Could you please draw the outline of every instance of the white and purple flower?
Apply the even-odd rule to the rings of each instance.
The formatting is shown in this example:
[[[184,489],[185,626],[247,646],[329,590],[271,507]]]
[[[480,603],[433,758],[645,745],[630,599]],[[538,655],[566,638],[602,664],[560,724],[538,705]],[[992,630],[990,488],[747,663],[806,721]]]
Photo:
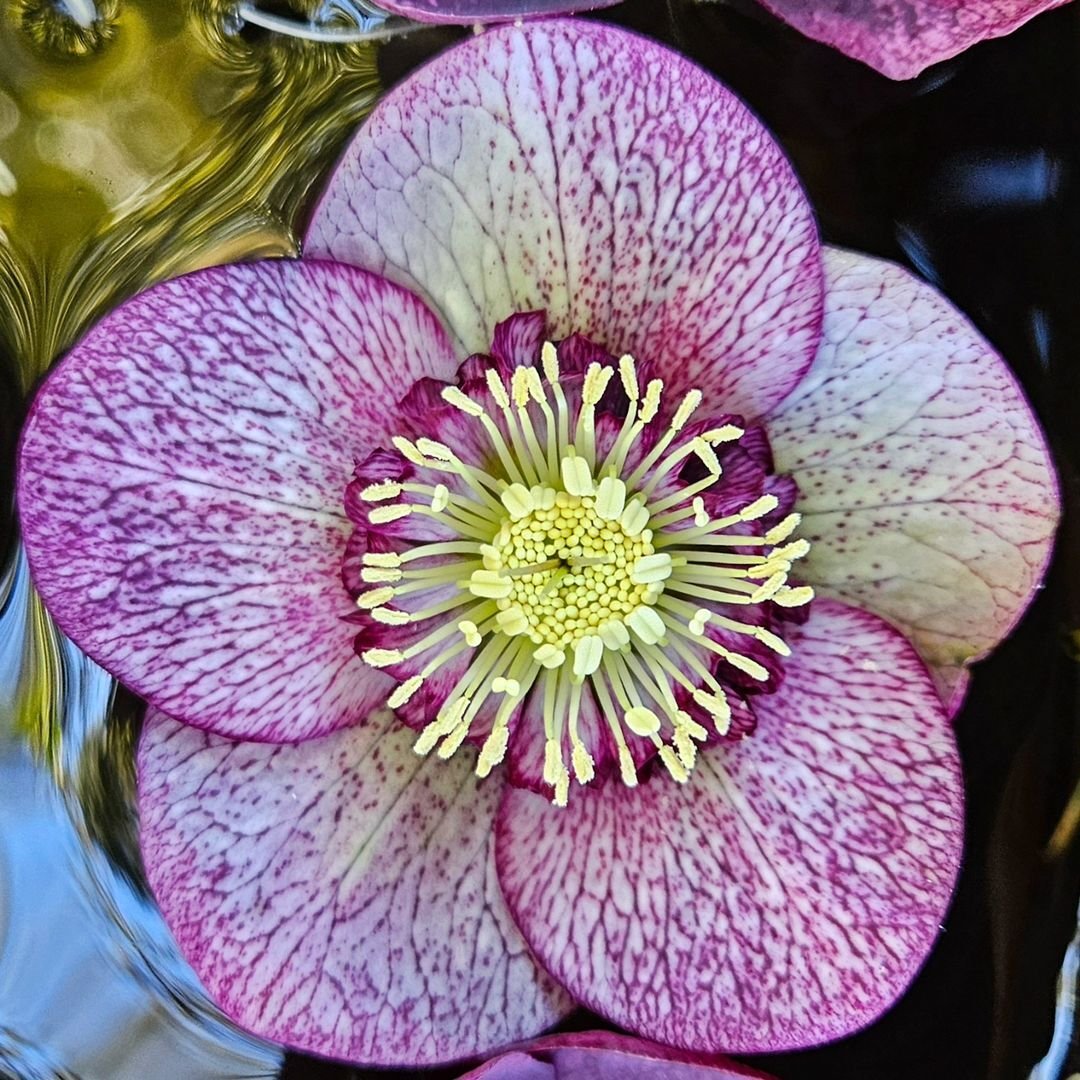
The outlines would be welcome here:
[[[544,1030],[579,1001],[637,1033],[693,1052],[781,1050],[837,1038],[871,1021],[905,989],[931,947],[951,894],[961,850],[962,791],[949,717],[963,696],[967,667],[1012,628],[1042,577],[1057,516],[1057,487],[1039,428],[1006,366],[959,313],[900,267],[819,245],[808,203],[779,148],[729,91],[672,52],[611,27],[561,20],[494,29],[445,53],[388,95],[354,139],[313,218],[303,260],[215,268],[152,288],[108,316],[59,364],[34,402],[21,447],[18,502],[35,582],[61,629],[150,704],[138,757],[143,850],[153,890],[184,951],[224,1011],[259,1034],[321,1054],[385,1064],[428,1064],[485,1052]]]

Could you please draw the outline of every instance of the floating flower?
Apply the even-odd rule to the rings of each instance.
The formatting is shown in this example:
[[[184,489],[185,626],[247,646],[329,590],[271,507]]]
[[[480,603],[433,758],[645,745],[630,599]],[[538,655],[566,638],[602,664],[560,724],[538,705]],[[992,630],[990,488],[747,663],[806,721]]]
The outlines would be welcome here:
[[[705,73],[649,41],[599,25],[554,20],[492,30],[447,52],[387,96],[351,145],[312,220],[305,260],[216,268],[158,286],[114,311],[59,364],[34,403],[22,443],[18,500],[36,584],[62,628],[150,704],[138,758],[144,856],[151,885],[186,954],[225,1011],[255,1032],[322,1054],[388,1064],[424,1064],[483,1052],[543,1030],[578,1001],[651,1038],[699,1052],[782,1050],[838,1037],[872,1020],[904,990],[932,944],[951,892],[960,852],[962,787],[947,715],[962,698],[966,663],[990,649],[1018,618],[1044,571],[1058,496],[1041,433],[1007,368],[959,313],[901,268],[819,246],[808,206],[784,156],[745,108]]]
[[[464,1076],[460,1080],[609,1080],[655,1080],[658,1076],[668,1080],[770,1080],[764,1074],[737,1063],[714,1057],[677,1051],[655,1044],[606,1032],[583,1032],[542,1038],[515,1048],[490,1060]]]
[[[953,57],[979,42],[1009,34],[1040,13],[1062,5],[1068,0],[960,0],[943,3],[937,0],[760,0],[764,7],[806,35],[831,46],[894,79],[913,78],[931,65]]]

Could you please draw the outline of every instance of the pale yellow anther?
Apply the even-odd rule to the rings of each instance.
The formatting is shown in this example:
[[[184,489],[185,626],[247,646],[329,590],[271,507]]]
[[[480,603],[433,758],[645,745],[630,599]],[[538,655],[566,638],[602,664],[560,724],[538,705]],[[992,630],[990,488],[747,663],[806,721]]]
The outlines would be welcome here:
[[[545,759],[543,773],[543,780],[547,783],[553,785],[560,771],[565,768],[562,758],[560,743],[554,739],[548,739],[545,744]]]
[[[499,694],[504,694],[511,698],[516,698],[520,696],[521,692],[521,684],[517,679],[511,678],[506,678],[501,676],[494,679],[492,683],[492,692]]]
[[[443,760],[449,760],[457,751],[468,735],[469,725],[463,722],[446,736],[437,751],[438,757]]]
[[[583,785],[591,782],[595,775],[595,762],[591,755],[582,743],[576,742],[572,748],[571,760],[575,778],[579,784]]]
[[[733,424],[727,424],[715,429],[711,429],[703,434],[702,437],[711,444],[716,444],[735,441],[739,440],[745,432],[743,428]]]
[[[605,476],[598,482],[594,509],[597,516],[606,521],[617,521],[625,509],[627,490],[626,485],[621,479],[611,476]]]
[[[592,674],[599,668],[604,652],[604,644],[601,636],[589,634],[580,638],[574,645],[573,675],[581,680]]]
[[[425,437],[420,437],[416,443],[417,449],[423,454],[435,460],[443,462],[452,462],[456,457],[447,445]]]
[[[401,494],[403,488],[400,483],[392,480],[386,480],[366,486],[361,492],[361,500],[369,502],[378,502],[396,498]]]
[[[371,667],[380,668],[403,662],[405,657],[401,650],[377,648],[367,650],[361,654],[361,659]]]
[[[410,463],[420,466],[425,466],[429,463],[425,457],[414,444],[404,437],[398,435],[391,438],[391,443]]]
[[[467,645],[472,648],[478,648],[482,641],[482,637],[476,624],[471,620],[462,620],[457,623],[457,628],[463,636]]]
[[[638,607],[627,616],[625,621],[638,637],[647,645],[654,645],[659,643],[664,639],[666,629],[663,619],[653,607],[643,605]]]
[[[780,589],[771,599],[779,605],[786,608],[792,608],[804,605],[812,600],[814,596],[814,589],[809,586],[801,586],[797,587]]]
[[[767,681],[770,676],[768,669],[751,658],[735,652],[724,652],[724,657],[731,665],[757,681]]]
[[[400,555],[394,552],[367,552],[362,556],[362,561],[364,565],[370,566],[392,568],[400,566],[402,561]]]
[[[512,483],[501,493],[500,500],[513,521],[520,520],[532,512],[535,507],[535,502],[532,492],[521,483]]]
[[[696,759],[697,748],[689,734],[685,729],[677,728],[674,733],[673,740],[679,761],[688,772],[693,769]]]
[[[750,521],[755,520],[775,510],[779,504],[777,497],[771,494],[765,494],[754,501],[738,513],[738,517],[743,521]]]
[[[555,780],[553,798],[552,800],[555,806],[563,808],[568,804],[569,788],[569,772],[563,765]]]
[[[392,709],[400,708],[407,703],[422,685],[424,680],[421,676],[417,675],[411,677],[404,682],[398,685],[387,700],[387,706]]]
[[[696,636],[703,636],[706,626],[713,614],[710,610],[703,608],[699,608],[695,612],[688,624],[689,631]]]
[[[500,553],[498,549],[492,545],[485,544],[480,546],[479,552],[484,569],[491,570],[497,570],[502,567],[503,561]]]
[[[490,367],[485,373],[486,382],[490,393],[497,406],[501,409],[508,409],[510,405],[510,400],[505,386],[497,371]]]
[[[693,701],[712,716],[717,732],[724,736],[729,729],[731,718],[731,709],[726,697],[721,693],[712,693],[700,688],[693,691]]]
[[[581,496],[592,495],[596,489],[587,458],[577,455],[568,455],[562,458],[560,465],[561,475],[565,491],[572,495]]]
[[[758,587],[750,596],[751,603],[761,603],[774,597],[786,582],[786,573],[778,572],[773,574]]]
[[[780,544],[790,536],[801,522],[801,513],[793,512],[785,517],[781,522],[765,533],[765,543],[770,546]]]
[[[643,423],[648,423],[655,417],[658,411],[664,383],[659,379],[652,379],[648,384],[639,412],[639,420]]]
[[[636,787],[638,782],[636,767],[627,745],[620,745],[618,752],[621,779],[624,785],[631,788]]]
[[[546,404],[546,396],[540,376],[535,368],[530,367],[527,371],[527,386],[529,394],[533,401],[541,405]]]
[[[440,513],[448,507],[450,500],[450,495],[449,490],[445,484],[440,483],[436,485],[433,492],[431,502],[431,508],[435,513]]]
[[[661,722],[656,713],[646,707],[638,705],[631,708],[624,713],[624,720],[628,728],[636,735],[643,737],[647,737],[656,733],[660,730]]]
[[[496,570],[479,569],[473,571],[469,579],[469,590],[473,595],[487,599],[500,599],[508,597],[513,589],[513,581],[504,577]]]
[[[644,585],[666,581],[670,577],[672,570],[672,558],[667,552],[660,552],[644,556],[638,559],[633,566],[630,577],[633,582]]]
[[[636,496],[628,502],[619,518],[620,523],[625,533],[631,537],[639,536],[647,526],[650,517],[649,512],[643,501]]]
[[[809,542],[801,538],[781,547],[775,548],[770,554],[770,559],[777,559],[791,562],[804,557],[810,551],[810,546]]]
[[[677,433],[683,428],[702,401],[702,392],[697,389],[691,389],[684,397],[677,409],[670,425],[671,430]]]
[[[721,475],[722,469],[718,457],[710,444],[703,437],[696,437],[691,444],[693,452],[704,465],[710,474],[717,478]]]
[[[582,388],[582,400],[585,405],[594,406],[601,400],[614,373],[613,367],[592,362],[587,368]]]
[[[756,639],[778,654],[779,655],[786,657],[791,655],[791,648],[784,640],[774,633],[766,628],[758,626],[754,628],[753,635]]]
[[[392,600],[395,595],[395,589],[390,586],[385,586],[362,592],[356,598],[356,605],[362,609],[371,609],[382,606]]]
[[[565,662],[566,656],[564,651],[549,643],[545,643],[533,652],[533,659],[544,668],[551,670],[559,667]]]
[[[380,584],[393,583],[401,580],[403,573],[400,569],[364,566],[361,570],[361,581],[370,584]]]
[[[375,507],[368,512],[368,519],[370,523],[375,525],[388,524],[402,519],[410,515],[415,507],[409,504],[393,504],[391,505]]]
[[[691,505],[693,512],[693,520],[695,525],[700,528],[709,524],[710,518],[705,506],[703,498],[697,495],[692,501]]]
[[[671,746],[664,744],[659,751],[659,755],[671,778],[679,783],[686,783],[690,777],[688,772]]]
[[[529,384],[529,368],[522,366],[517,366],[511,374],[511,397],[516,408],[521,409],[526,408],[530,397]]]
[[[374,620],[385,625],[398,626],[409,624],[412,620],[411,615],[405,611],[384,607],[377,607],[372,610],[371,614]]]
[[[637,402],[639,398],[639,386],[634,358],[629,354],[625,354],[618,360],[618,369],[624,392],[631,402]]]
[[[495,726],[482,746],[475,773],[481,778],[486,777],[496,765],[500,764],[505,756],[509,738],[509,731],[505,725]]]
[[[707,731],[702,725],[698,723],[685,711],[680,710],[675,714],[674,721],[677,730],[684,730],[693,738],[703,742],[707,737]]]
[[[559,363],[556,348],[552,342],[546,340],[541,347],[541,363],[545,377],[552,386],[558,382],[560,373]]]
[[[457,387],[453,386],[446,386],[441,393],[441,397],[449,404],[470,416],[479,417],[484,415],[484,408],[472,399]]]
[[[530,622],[524,610],[517,604],[503,610],[498,611],[495,616],[496,622],[502,632],[510,636],[516,636],[530,632]]]
[[[616,652],[629,644],[630,635],[625,623],[619,620],[611,619],[601,625],[598,632],[606,648]]]

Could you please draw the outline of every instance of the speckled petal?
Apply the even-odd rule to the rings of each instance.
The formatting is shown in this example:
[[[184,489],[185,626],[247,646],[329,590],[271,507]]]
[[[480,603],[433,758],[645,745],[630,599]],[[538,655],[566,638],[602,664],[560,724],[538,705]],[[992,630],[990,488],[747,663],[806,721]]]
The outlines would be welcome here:
[[[819,336],[821,309],[820,255],[812,215],[795,175],[769,134],[729,91],[682,57],[647,40],[598,23],[558,20],[494,29],[446,52],[389,94],[370,117],[343,158],[313,218],[305,247],[385,274],[424,295],[468,353],[487,351],[494,326],[515,311],[545,310],[554,339],[581,332],[616,355],[626,352],[657,364],[672,396],[700,384],[718,408],[757,416],[787,393],[810,364]]]
[[[476,781],[472,752],[463,749],[450,762],[420,758],[410,748],[415,735],[382,710],[366,725],[295,745],[237,743],[178,724],[151,709],[139,748],[138,769],[142,847],[150,885],[183,951],[226,1014],[258,1034],[316,1054],[383,1065],[423,1065],[469,1056],[536,1034],[569,1010],[569,1000],[534,963],[503,902],[494,873],[492,825],[501,787],[497,780]]]
[[[620,0],[380,0],[380,6],[386,10],[421,22],[459,24],[511,21],[515,19],[595,9],[610,6]]]
[[[836,1039],[872,1021],[902,993],[930,949],[952,891],[961,849],[962,793],[959,765],[946,716],[922,663],[903,637],[876,617],[830,600],[819,600],[806,624],[790,633],[794,653],[781,691],[755,699],[759,728],[741,744],[718,746],[700,754],[689,784],[680,787],[660,774],[632,791],[615,784],[577,791],[560,813],[532,792],[507,788],[497,823],[497,866],[506,901],[542,964],[587,1006],[645,1037],[700,1051],[758,1052],[790,1049]]]
[[[60,627],[97,661],[142,696],[177,718],[230,736],[278,741],[309,737],[359,720],[388,693],[389,679],[363,665],[352,649],[353,628],[341,619],[354,610],[338,573],[349,531],[342,500],[356,461],[387,439],[394,420],[393,404],[410,378],[455,370],[449,344],[435,317],[416,298],[381,278],[337,264],[274,261],[208,270],[158,286],[118,308],[87,335],[55,369],[36,399],[23,436],[18,491],[22,528],[35,582]]]
[[[1040,13],[1063,4],[1068,0],[760,0],[764,7],[806,35],[831,46],[894,79],[913,78],[930,65],[956,55],[980,41],[1006,35]]]
[[[464,1076],[460,1080],[770,1080],[766,1075],[739,1063],[715,1056],[683,1051],[611,1032],[596,1031],[553,1035],[540,1038],[490,1060]]]
[[[766,421],[779,471],[793,473],[801,492],[798,507],[805,516],[799,532],[815,545],[798,573],[825,591],[876,612],[906,631],[932,669],[944,699],[955,708],[963,695],[963,666],[995,646],[1010,631],[1037,589],[1049,557],[1060,505],[1055,478],[1040,426],[1005,363],[961,314],[929,287],[898,266],[835,249],[827,253],[827,310],[823,346],[808,377]]]

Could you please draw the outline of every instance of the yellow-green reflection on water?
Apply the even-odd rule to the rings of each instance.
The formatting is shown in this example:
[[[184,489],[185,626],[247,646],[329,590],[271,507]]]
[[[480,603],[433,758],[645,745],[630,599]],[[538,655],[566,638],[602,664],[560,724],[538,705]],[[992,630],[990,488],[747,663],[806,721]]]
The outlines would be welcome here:
[[[375,101],[377,82],[373,49],[363,45],[323,45],[259,31],[239,33],[224,0],[97,0],[98,23],[87,27],[71,16],[95,10],[88,0],[12,0],[0,6],[0,364],[17,400],[0,400],[7,428],[16,424],[30,389],[51,363],[103,312],[156,281],[212,264],[244,258],[296,254],[299,229],[311,197],[349,134]],[[59,762],[59,701],[65,679],[56,630],[35,598],[24,641],[17,705],[18,722],[54,763]],[[6,461],[2,495],[11,491],[11,463]],[[0,609],[6,584],[0,579]]]

